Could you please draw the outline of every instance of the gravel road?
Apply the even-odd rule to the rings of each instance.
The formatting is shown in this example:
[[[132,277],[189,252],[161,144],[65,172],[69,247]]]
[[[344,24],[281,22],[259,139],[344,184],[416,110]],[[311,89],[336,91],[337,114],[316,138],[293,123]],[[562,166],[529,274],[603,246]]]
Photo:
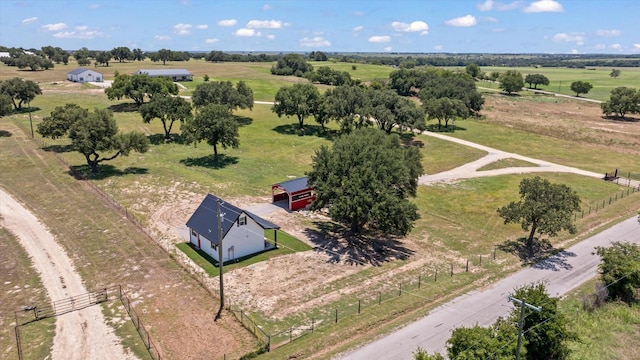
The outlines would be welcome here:
[[[52,300],[59,300],[73,296],[84,294],[88,292],[75,269],[71,260],[55,240],[53,236],[48,230],[36,217],[2,189],[0,189],[0,225],[6,228],[15,235],[30,257],[33,265],[39,274],[43,285]],[[111,328],[105,324],[105,320],[100,306],[92,306],[84,309],[67,313],[56,317],[56,325],[51,356],[53,360],[72,360],[93,359],[97,360],[126,359],[137,358],[126,352]]]

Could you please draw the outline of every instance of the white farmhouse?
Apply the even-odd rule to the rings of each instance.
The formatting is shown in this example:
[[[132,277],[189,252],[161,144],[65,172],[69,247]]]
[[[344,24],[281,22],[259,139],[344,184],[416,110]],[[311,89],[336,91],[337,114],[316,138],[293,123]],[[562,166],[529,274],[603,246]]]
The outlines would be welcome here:
[[[103,82],[103,75],[100,73],[94,70],[82,68],[78,68],[67,73],[67,80],[75,82]]]
[[[265,239],[265,230],[270,229],[275,232],[280,227],[256,215],[232,205],[212,195],[208,194],[186,224],[190,233],[190,242],[218,261],[219,231],[222,235],[222,252],[223,262],[237,259],[268,250],[277,246]],[[222,225],[218,214],[218,205],[223,216]]]

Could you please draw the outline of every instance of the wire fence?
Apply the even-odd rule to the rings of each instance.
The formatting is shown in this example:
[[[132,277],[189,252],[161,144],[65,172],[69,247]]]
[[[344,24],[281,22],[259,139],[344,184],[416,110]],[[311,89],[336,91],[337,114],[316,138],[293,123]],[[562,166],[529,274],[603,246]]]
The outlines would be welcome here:
[[[592,214],[592,213],[596,213],[600,210],[601,211],[606,207],[611,205],[619,200],[621,200],[637,192],[640,192],[640,183],[636,184],[633,187],[629,187],[609,196],[607,199],[603,199],[602,201],[598,201],[591,203],[586,207],[581,209],[581,213],[574,213],[574,220],[581,219]]]
[[[135,311],[132,305],[130,300],[124,293],[120,286],[120,294],[119,298],[121,301],[131,319],[143,342],[151,357],[155,360],[160,360],[161,358],[160,353],[155,345],[151,340],[149,332],[143,324],[138,315]]]

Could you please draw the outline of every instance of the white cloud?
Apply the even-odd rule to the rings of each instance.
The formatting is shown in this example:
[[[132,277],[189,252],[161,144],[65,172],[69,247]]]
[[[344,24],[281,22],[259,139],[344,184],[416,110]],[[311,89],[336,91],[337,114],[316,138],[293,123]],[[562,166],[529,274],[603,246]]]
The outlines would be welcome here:
[[[219,41],[219,39],[215,38],[209,38],[205,40],[205,43],[210,44],[218,43]]]
[[[84,39],[93,39],[97,37],[104,37],[104,34],[98,31],[72,31],[68,32],[60,32],[53,34],[53,37],[58,38],[63,38]]]
[[[247,23],[246,28],[253,29],[263,28],[272,29],[279,29],[289,24],[283,22],[279,20],[251,20]]]
[[[564,10],[561,4],[554,0],[540,0],[532,2],[528,7],[524,8],[524,12],[529,13],[556,12],[563,12]]]
[[[401,22],[395,21],[391,24],[395,31],[410,32],[421,32],[421,35],[427,35],[429,30],[428,24],[422,21],[415,21],[409,24]]]
[[[485,2],[481,4],[477,4],[478,9],[481,11],[488,11],[492,9],[493,7],[493,1],[491,0],[486,0]]]
[[[353,28],[353,30],[354,32],[358,32],[364,29],[364,27],[362,26],[357,26]]]
[[[38,19],[38,17],[32,17],[24,19],[23,18],[22,23],[24,23],[25,24],[37,21]]]
[[[498,19],[494,17],[482,17],[481,19],[482,21],[495,23],[498,22]]]
[[[506,28],[495,28],[491,30],[491,32],[498,33],[505,32],[506,30]]]
[[[199,24],[201,25],[196,25],[196,28],[200,30],[204,30],[208,29],[208,25],[206,24]]]
[[[574,42],[578,45],[583,45],[586,39],[584,35],[584,33],[559,33],[554,35],[553,40],[559,42]]]
[[[262,10],[271,10],[273,8],[270,4],[266,4],[262,6]]]
[[[473,26],[477,24],[477,21],[475,17],[471,15],[466,15],[466,16],[454,18],[446,21],[445,23],[450,26],[461,27],[468,27]]]
[[[594,49],[599,50],[605,49],[606,47],[606,45],[604,44],[596,44],[594,47]]]
[[[390,42],[391,40],[390,36],[371,36],[368,40],[369,42],[378,43]]]
[[[605,30],[601,29],[596,31],[596,35],[606,37],[614,37],[619,36],[621,35],[621,31],[616,29],[609,30]]]
[[[41,26],[45,29],[49,31],[58,31],[64,29],[68,27],[65,23],[57,23],[55,24],[48,24]]]
[[[617,43],[613,43],[615,44],[611,44],[609,47],[616,50],[621,50],[623,48],[621,44]]]
[[[168,36],[164,35],[156,35],[154,38],[154,39],[162,41],[167,41],[172,39]]]
[[[357,17],[360,17],[365,15],[364,12],[360,11],[354,11],[352,14]]]
[[[254,29],[241,28],[237,30],[236,29],[235,35],[241,37],[248,37],[261,36],[261,33],[257,31]]]
[[[388,52],[392,51],[392,47],[388,46],[382,49],[387,52]]]
[[[443,46],[441,45],[435,45],[434,48],[434,50],[441,51],[439,50],[443,50]]]
[[[187,35],[191,33],[192,24],[184,24],[180,23],[173,26],[174,32],[175,34],[180,35]]]
[[[88,7],[91,9],[96,9],[100,8],[100,5],[98,4],[90,4]]]
[[[273,34],[269,34],[265,36],[266,38],[270,40],[273,40],[277,37]]]
[[[88,28],[88,26],[76,26],[74,29],[77,31],[86,31]]]
[[[633,45],[635,49],[640,49],[640,43],[634,43]]]
[[[237,24],[237,20],[235,19],[225,19],[217,22],[217,25],[225,27],[235,26]]]
[[[327,40],[322,37],[317,36],[311,38],[307,37],[300,39],[300,44],[301,46],[318,48],[316,47],[327,47],[331,46],[331,42]]]
[[[579,54],[579,51],[577,49],[573,49],[569,52],[572,54]]]

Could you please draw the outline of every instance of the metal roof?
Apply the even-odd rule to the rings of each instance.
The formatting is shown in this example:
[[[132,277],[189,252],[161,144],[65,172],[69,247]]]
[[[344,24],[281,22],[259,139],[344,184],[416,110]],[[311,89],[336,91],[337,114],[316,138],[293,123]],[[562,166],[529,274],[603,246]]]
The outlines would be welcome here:
[[[86,71],[93,71],[97,73],[100,73],[94,70],[83,68],[78,68],[74,70],[68,72],[68,74],[78,75]]]
[[[218,228],[220,221],[218,214],[218,202],[220,202],[220,211],[224,214],[223,218],[222,229],[223,238],[235,223],[243,212],[259,224],[264,229],[279,229],[280,227],[252,213],[243,210],[213,195],[208,194],[187,222],[186,225],[190,228],[203,235],[210,240],[216,245],[218,244]]]
[[[147,74],[150,76],[169,76],[167,77],[176,76],[192,76],[192,73],[186,69],[139,69],[136,73],[143,74]]]
[[[289,193],[294,193],[303,190],[309,189],[308,182],[308,177],[300,177],[302,178],[293,179],[273,185],[281,187],[285,191]]]

